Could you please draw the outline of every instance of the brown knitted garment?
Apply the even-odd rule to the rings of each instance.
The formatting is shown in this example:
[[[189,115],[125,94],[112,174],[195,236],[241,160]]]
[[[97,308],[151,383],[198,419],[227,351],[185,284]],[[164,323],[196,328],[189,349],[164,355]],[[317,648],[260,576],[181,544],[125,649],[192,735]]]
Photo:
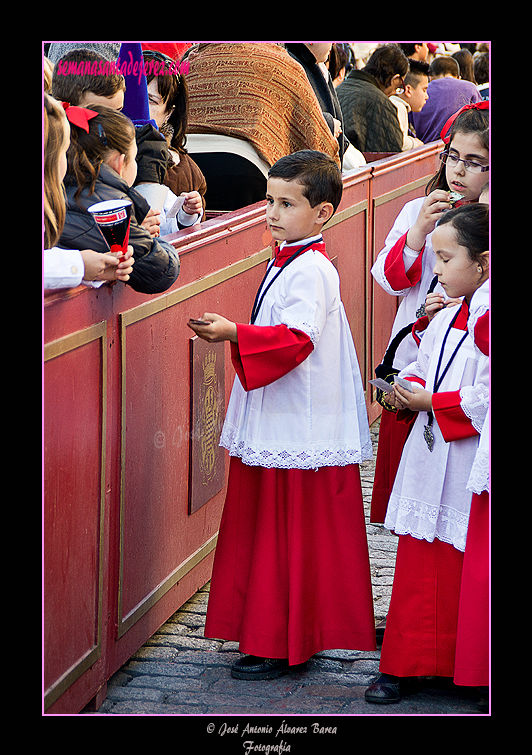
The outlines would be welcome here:
[[[263,43],[209,43],[200,45],[190,59],[190,70],[186,77],[189,93],[189,133],[212,133],[229,135],[250,142],[262,158],[271,166],[281,157],[301,149],[314,149],[338,158],[338,142],[333,136],[322,114],[318,101],[302,67],[280,45]]]

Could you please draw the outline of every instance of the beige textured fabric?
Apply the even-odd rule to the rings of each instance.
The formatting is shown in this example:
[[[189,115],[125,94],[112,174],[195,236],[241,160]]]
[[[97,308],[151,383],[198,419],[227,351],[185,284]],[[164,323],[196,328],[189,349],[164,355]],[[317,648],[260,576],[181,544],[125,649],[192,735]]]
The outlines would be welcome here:
[[[251,143],[262,158],[271,166],[281,157],[301,149],[315,149],[338,158],[338,143],[331,133],[321,111],[318,101],[302,67],[280,45],[263,43],[209,43],[200,45],[190,56],[190,68],[187,78],[189,94],[189,133],[211,133],[224,134],[245,140]]]

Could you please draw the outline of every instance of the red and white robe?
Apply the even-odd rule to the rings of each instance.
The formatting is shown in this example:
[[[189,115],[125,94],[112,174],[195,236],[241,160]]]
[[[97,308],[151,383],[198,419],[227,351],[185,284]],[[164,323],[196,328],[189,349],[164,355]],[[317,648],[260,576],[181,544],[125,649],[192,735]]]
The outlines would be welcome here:
[[[462,590],[462,571],[471,507],[471,493],[467,487],[488,407],[489,373],[488,357],[475,348],[474,340],[468,335],[460,347],[432,402],[434,415],[433,430],[435,442],[431,453],[422,434],[429,418],[426,411],[417,413],[403,451],[386,514],[385,525],[399,535],[393,590],[381,655],[380,671],[397,676],[455,676],[459,606]],[[431,322],[423,336],[416,361],[401,371],[400,375],[432,389],[439,358],[442,351],[441,370],[445,367],[467,328],[468,308],[464,302],[442,350],[443,338],[457,312],[456,307],[443,310]]]
[[[363,389],[354,346],[339,291],[338,275],[327,255],[320,236],[307,251],[286,267],[268,290],[254,325],[238,324],[238,346],[232,344],[232,359],[237,373],[220,442],[231,454],[228,488],[215,557],[205,631],[206,636],[238,641],[242,652],[263,657],[288,658],[290,665],[300,664],[319,651],[333,648],[372,649],[376,646],[369,561],[358,463],[373,456]],[[266,279],[267,284],[298,245],[285,245],[279,250]]]

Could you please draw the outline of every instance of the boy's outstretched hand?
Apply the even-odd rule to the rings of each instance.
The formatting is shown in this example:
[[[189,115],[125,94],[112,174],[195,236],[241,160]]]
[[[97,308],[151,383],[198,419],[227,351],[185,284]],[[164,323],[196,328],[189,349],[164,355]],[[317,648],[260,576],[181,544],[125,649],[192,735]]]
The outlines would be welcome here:
[[[196,334],[197,336],[210,343],[218,342],[228,340],[234,343],[238,343],[236,324],[217,314],[210,313],[206,313],[199,319],[190,319],[187,324]]]

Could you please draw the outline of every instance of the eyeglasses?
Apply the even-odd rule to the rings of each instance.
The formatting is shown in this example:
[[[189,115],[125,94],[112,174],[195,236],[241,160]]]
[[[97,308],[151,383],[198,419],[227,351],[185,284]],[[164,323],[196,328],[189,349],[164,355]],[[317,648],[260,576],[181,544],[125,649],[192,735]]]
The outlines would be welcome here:
[[[476,162],[459,158],[446,152],[442,152],[439,156],[441,162],[450,166],[451,168],[456,166],[460,162],[462,162],[466,170],[473,173],[478,174],[489,170],[489,166],[484,166]]]

